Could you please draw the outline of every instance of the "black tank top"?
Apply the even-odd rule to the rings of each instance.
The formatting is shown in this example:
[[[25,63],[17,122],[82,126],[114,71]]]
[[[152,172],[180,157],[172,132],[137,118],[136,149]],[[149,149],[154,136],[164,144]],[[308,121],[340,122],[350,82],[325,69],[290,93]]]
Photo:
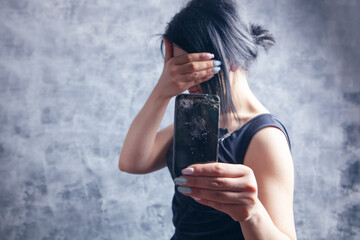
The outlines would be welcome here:
[[[184,195],[176,190],[178,189],[175,186],[175,192],[172,203],[173,219],[173,223],[175,227],[175,232],[171,240],[239,240],[244,239],[239,222],[234,221],[229,215],[204,205],[198,203],[190,197]],[[237,164],[243,164],[246,151],[253,136],[260,130],[267,127],[274,127],[280,129],[285,135],[290,147],[290,141],[286,130],[282,123],[271,114],[262,114],[253,118],[241,127],[219,142],[218,162]],[[176,176],[172,171],[173,148],[171,144],[166,157],[167,165],[170,171],[173,180]],[[229,132],[225,129],[220,129],[219,133],[220,137],[224,136]]]

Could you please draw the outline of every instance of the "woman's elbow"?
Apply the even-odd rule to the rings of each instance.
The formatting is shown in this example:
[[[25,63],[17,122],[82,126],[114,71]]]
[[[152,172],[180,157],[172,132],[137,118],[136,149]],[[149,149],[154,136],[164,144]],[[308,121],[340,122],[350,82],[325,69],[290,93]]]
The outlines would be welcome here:
[[[119,160],[118,167],[120,171],[129,173],[133,173],[133,171],[127,162],[128,161],[125,161],[123,157],[120,157]]]
[[[120,161],[122,160],[119,160],[118,167],[120,171],[126,172],[126,168],[125,165]]]
[[[143,174],[147,173],[147,171],[143,169],[139,169],[138,167],[134,166],[134,164],[129,164],[130,161],[125,160],[124,158],[120,157],[118,167],[120,171],[132,174]]]
[[[131,171],[132,169],[131,162],[128,155],[124,149],[122,149],[122,150],[119,157],[118,167],[120,171],[129,173],[133,172]]]

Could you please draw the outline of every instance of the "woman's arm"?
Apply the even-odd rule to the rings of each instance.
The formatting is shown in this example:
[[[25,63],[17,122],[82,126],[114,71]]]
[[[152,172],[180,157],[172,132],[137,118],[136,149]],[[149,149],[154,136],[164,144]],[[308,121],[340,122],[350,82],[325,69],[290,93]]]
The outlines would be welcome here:
[[[247,166],[239,164],[213,163],[192,165],[182,171],[186,180],[182,180],[175,179],[175,183],[182,185],[179,189],[180,192],[192,197],[198,202],[211,207],[228,214],[236,221],[240,222],[245,239],[258,240],[262,239],[271,240],[296,240],[296,235],[293,214],[293,188],[294,188],[292,159],[285,136],[279,129],[269,127],[261,130],[254,136],[248,148],[244,162]]]
[[[170,145],[173,134],[173,126],[171,125],[159,132],[158,131],[160,124],[167,107],[170,98],[162,98],[155,88],[149,97],[147,101],[139,113],[133,121],[125,139],[120,156],[119,163],[119,170],[130,173],[143,174],[157,170],[165,166],[166,164],[165,160],[166,150]]]
[[[249,146],[245,157],[244,164],[251,168],[256,178],[258,189],[258,203],[251,219],[245,222],[240,222],[244,233],[249,239],[287,239],[296,240],[296,235],[293,210],[294,175],[293,162],[286,138],[282,131],[276,128],[269,127],[263,129],[256,134],[252,140]]]
[[[163,72],[159,80],[142,109],[135,118],[126,136],[121,152],[119,160],[119,169],[126,172],[142,174],[154,171],[163,167],[166,165],[165,160],[166,151],[170,145],[173,134],[173,127],[172,125],[159,132],[157,132],[169,102],[172,97],[181,93],[195,85],[199,84],[212,78],[213,74],[212,69],[215,66],[212,59],[214,55],[207,53],[196,53],[173,56],[173,47],[171,43],[164,38],[165,48],[165,60]]]

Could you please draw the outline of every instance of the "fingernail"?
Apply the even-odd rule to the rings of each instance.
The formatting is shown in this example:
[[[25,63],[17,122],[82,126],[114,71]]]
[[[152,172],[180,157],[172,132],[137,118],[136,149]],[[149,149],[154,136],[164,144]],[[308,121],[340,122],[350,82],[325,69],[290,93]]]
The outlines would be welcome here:
[[[215,60],[213,62],[214,67],[215,66],[220,66],[222,64],[221,61]]]
[[[206,77],[206,79],[210,79],[214,77],[214,75],[209,75],[211,76]]]
[[[219,72],[221,68],[219,67],[214,67],[213,69],[212,67],[212,72]]]
[[[194,173],[194,168],[186,168],[182,170],[182,174],[186,175],[190,175]]]
[[[199,201],[201,200],[201,198],[193,197],[194,200]]]
[[[179,192],[188,194],[192,192],[191,188],[187,187],[178,187],[178,190]]]
[[[214,54],[206,53],[204,56],[205,59],[210,59],[214,58]]]
[[[183,185],[187,184],[187,179],[185,178],[175,178],[174,181],[175,185]]]

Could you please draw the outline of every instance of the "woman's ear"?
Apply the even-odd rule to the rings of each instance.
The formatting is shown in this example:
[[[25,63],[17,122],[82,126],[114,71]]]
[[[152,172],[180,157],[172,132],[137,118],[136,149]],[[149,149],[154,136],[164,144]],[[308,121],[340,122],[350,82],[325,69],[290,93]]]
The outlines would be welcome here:
[[[236,72],[240,67],[241,66],[237,66],[233,64],[227,59],[227,61],[226,61],[228,65],[231,72]]]
[[[240,70],[240,66],[237,67],[233,66],[230,65],[230,71],[232,72],[236,72],[239,68]]]
[[[168,40],[164,37],[163,36],[163,40],[165,45],[165,62],[166,62],[172,58],[173,56],[173,44]]]

